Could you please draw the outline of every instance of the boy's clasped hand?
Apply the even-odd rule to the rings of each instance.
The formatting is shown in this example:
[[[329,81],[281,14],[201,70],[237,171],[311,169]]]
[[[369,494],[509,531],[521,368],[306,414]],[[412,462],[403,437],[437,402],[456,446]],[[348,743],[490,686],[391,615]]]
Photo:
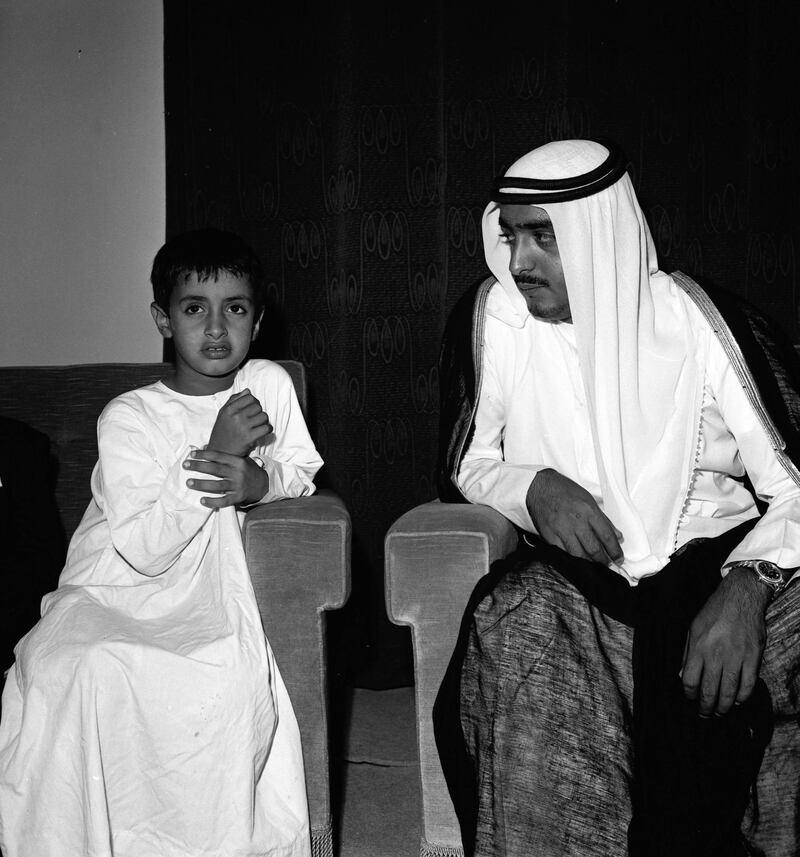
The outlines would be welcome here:
[[[212,479],[188,479],[187,486],[193,490],[214,496],[203,496],[200,502],[205,506],[214,509],[230,506],[248,505],[259,501],[269,490],[269,476],[249,455],[273,430],[268,416],[263,410],[259,401],[246,389],[233,395],[220,410],[206,448],[194,451],[183,463],[183,468],[210,475]]]

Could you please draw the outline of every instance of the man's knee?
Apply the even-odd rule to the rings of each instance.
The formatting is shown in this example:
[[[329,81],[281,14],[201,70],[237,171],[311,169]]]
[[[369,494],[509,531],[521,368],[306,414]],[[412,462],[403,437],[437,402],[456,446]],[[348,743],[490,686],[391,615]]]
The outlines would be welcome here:
[[[546,563],[526,558],[514,561],[496,579],[488,592],[484,592],[474,608],[473,614],[479,633],[487,630],[503,620],[528,620],[530,613],[548,613],[575,596],[575,590],[556,570]],[[527,605],[528,617],[519,615],[523,605]]]

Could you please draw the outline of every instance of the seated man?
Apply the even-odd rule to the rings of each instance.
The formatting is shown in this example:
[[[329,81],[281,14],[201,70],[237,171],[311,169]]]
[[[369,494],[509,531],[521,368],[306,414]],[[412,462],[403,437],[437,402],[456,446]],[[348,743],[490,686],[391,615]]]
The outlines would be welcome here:
[[[519,549],[480,584],[467,617],[460,675],[460,718],[474,789],[459,810],[466,852],[481,855],[670,855],[794,855],[798,854],[800,595],[794,572],[800,564],[800,400],[795,356],[751,307],[707,293],[685,275],[660,272],[652,239],[619,151],[592,141],[560,141],[537,148],[508,168],[483,216],[483,239],[491,277],[461,300],[449,322],[442,354],[442,429],[440,497],[489,505],[505,515],[523,533]]]

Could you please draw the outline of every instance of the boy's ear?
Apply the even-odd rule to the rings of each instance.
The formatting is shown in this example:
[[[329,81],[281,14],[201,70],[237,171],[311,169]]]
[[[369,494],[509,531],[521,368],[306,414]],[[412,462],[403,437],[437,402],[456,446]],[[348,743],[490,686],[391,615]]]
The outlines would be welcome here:
[[[152,315],[159,333],[166,339],[172,338],[173,334],[171,328],[170,318],[166,312],[154,301],[150,305]]]
[[[257,319],[254,324],[251,336],[251,342],[255,341],[258,335],[260,327],[261,322],[263,318],[264,312],[263,307]]]

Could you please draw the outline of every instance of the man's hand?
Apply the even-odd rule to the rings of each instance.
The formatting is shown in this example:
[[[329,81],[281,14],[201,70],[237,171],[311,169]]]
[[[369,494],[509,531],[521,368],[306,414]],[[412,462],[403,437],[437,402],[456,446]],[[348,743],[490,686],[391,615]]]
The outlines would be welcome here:
[[[214,450],[208,449],[195,451],[183,464],[183,468],[218,477],[214,479],[189,479],[186,484],[190,489],[215,496],[203,496],[200,501],[204,506],[214,509],[225,507],[251,504],[260,500],[269,490],[269,476],[252,459]]]
[[[766,639],[765,613],[771,598],[771,591],[747,569],[733,567],[722,581],[695,618],[688,634],[681,675],[686,696],[691,699],[699,699],[699,712],[701,716],[722,715],[728,712],[734,703],[742,703],[751,695],[756,682]]]
[[[247,388],[233,395],[220,410],[207,445],[208,449],[246,457],[272,430],[268,416],[262,409],[259,402]]]
[[[536,474],[527,493],[526,504],[537,531],[547,542],[560,548],[574,556],[607,565],[612,561],[619,562],[624,557],[619,542],[622,535],[600,509],[591,494],[575,482],[552,469],[545,469]]]

